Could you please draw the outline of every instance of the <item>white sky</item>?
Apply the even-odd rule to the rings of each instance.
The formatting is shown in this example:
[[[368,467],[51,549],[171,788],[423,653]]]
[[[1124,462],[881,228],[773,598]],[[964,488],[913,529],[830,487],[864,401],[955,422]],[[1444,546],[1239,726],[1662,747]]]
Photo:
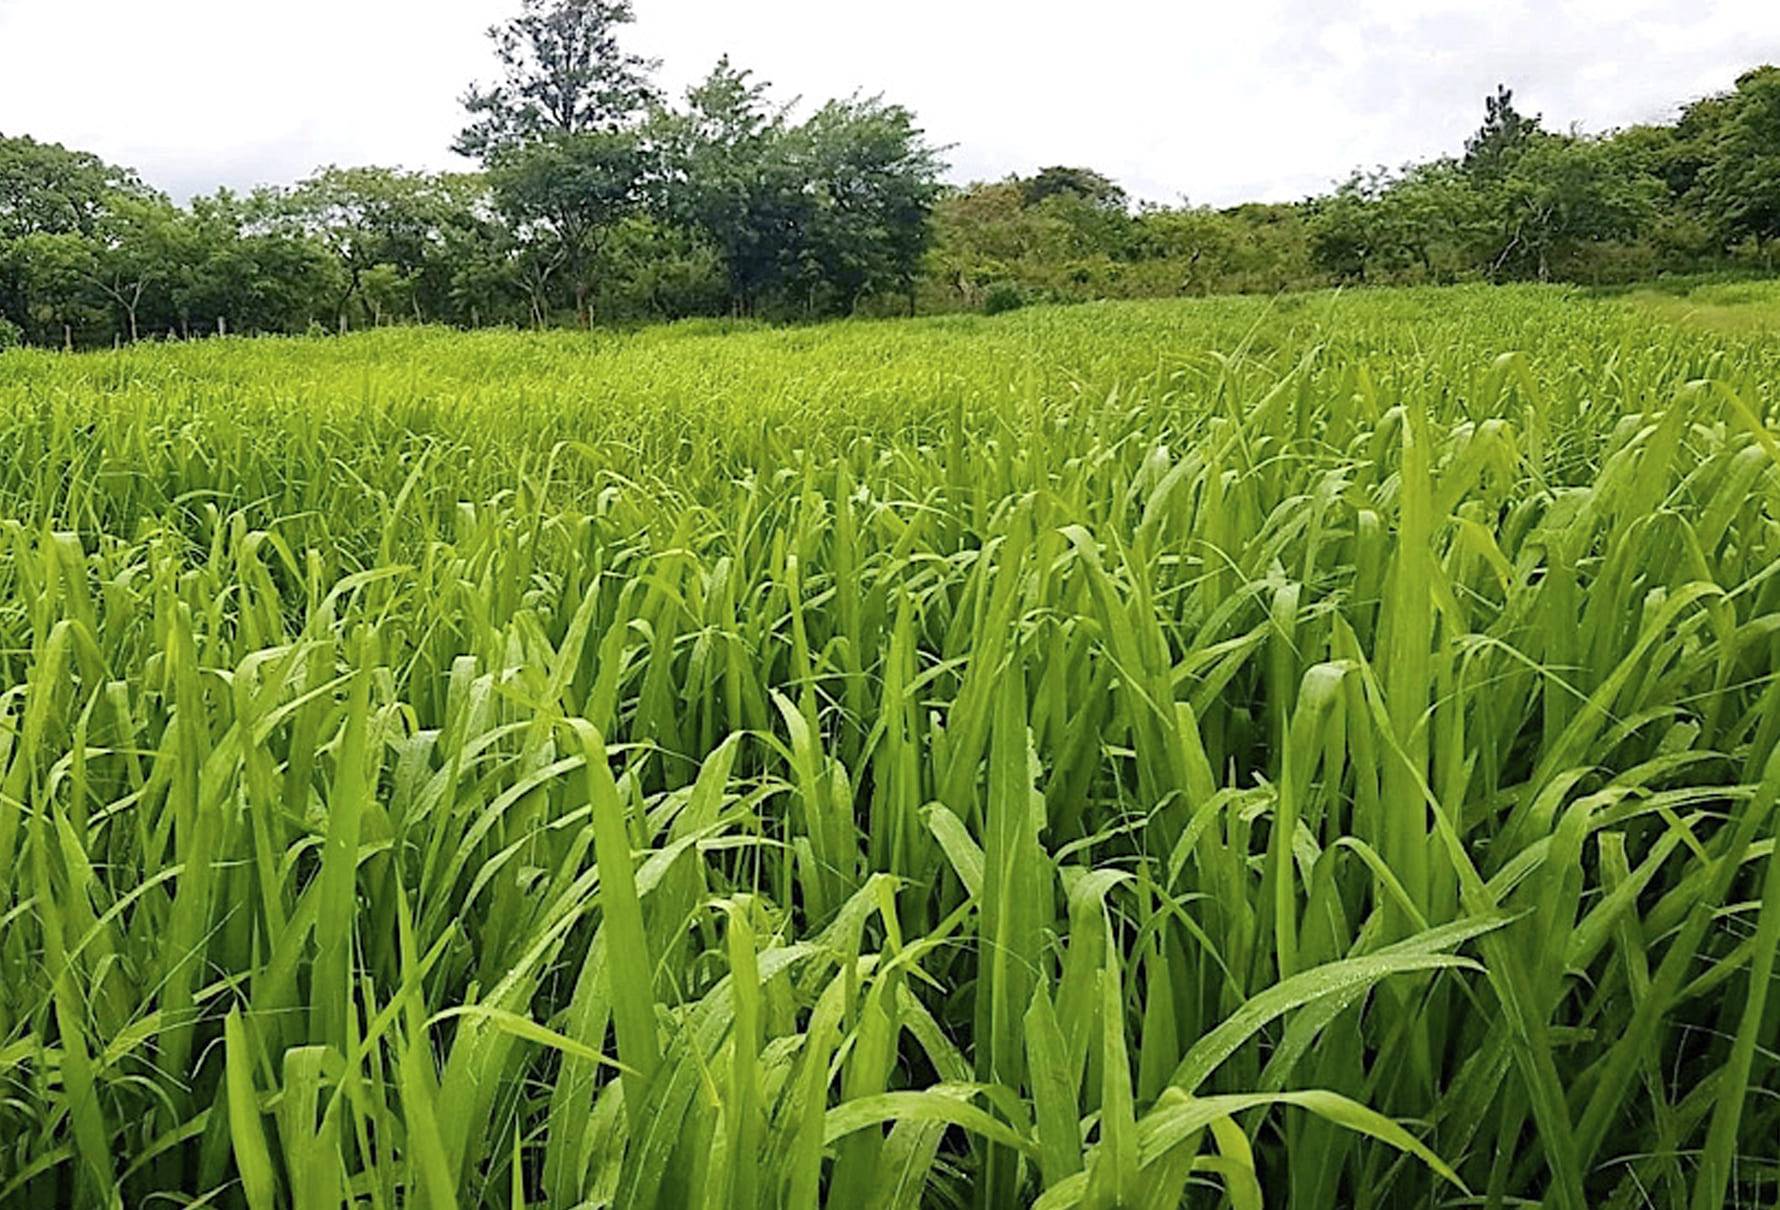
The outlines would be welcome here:
[[[936,142],[950,144],[955,179],[991,178],[1052,163],[1086,164],[1114,176],[1141,198],[1217,203],[1301,198],[1362,165],[1393,164],[1456,150],[1481,118],[1483,96],[1504,80],[1526,112],[1543,112],[1549,126],[1594,129],[1666,117],[1680,101],[1728,87],[1743,68],[1780,59],[1780,0],[1093,0],[912,0],[870,6],[843,0],[640,0],[631,47],[664,60],[662,83],[677,94],[725,52],[791,96],[817,100],[863,88],[911,106]],[[422,169],[461,166],[447,146],[462,122],[457,100],[467,82],[495,75],[484,29],[518,5],[512,0],[0,0],[0,132],[60,141],[138,168],[149,182],[179,197],[220,186],[292,181],[325,163],[381,163]]]

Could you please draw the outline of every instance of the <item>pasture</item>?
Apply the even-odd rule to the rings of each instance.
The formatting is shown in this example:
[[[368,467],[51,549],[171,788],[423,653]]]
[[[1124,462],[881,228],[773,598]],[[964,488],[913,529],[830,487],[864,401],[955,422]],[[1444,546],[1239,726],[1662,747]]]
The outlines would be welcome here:
[[[706,321],[621,334],[420,329],[0,357],[0,1205],[291,1207],[873,1207],[1769,1207],[1780,1194],[1780,997],[1771,995],[1780,929],[1780,482],[1774,429],[1780,348],[1764,325],[1693,324],[1650,303],[1526,285],[1105,305],[780,330]]]

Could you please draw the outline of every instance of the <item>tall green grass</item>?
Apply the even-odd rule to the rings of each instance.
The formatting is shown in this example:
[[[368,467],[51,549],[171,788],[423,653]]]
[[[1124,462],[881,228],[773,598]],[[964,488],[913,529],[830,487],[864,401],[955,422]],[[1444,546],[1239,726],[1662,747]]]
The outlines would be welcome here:
[[[1780,996],[1770,996],[1780,935],[1780,484],[1773,416],[1780,345],[1659,325],[1620,304],[1527,288],[1118,306],[799,331],[664,330],[628,337],[413,332],[0,359],[0,1206],[615,1207],[1771,1207],[1780,1199]]]

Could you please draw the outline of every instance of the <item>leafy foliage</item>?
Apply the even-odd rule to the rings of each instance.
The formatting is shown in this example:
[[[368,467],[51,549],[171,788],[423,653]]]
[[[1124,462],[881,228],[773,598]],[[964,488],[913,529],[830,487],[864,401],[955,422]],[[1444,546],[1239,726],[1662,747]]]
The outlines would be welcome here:
[[[1466,140],[1463,165],[1468,174],[1481,181],[1500,182],[1512,172],[1528,149],[1540,143],[1545,135],[1541,116],[1525,117],[1514,107],[1512,89],[1499,85],[1495,94],[1485,99],[1485,120],[1479,130]]]
[[[1758,241],[1780,239],[1780,69],[1769,66],[1752,71],[1738,79],[1736,90],[1714,116],[1718,119],[1707,157],[1700,169],[1699,184],[1705,208],[1729,239],[1749,238]]]
[[[521,14],[489,30],[503,73],[502,82],[486,89],[472,85],[462,100],[473,119],[453,145],[459,153],[486,161],[513,147],[541,139],[617,132],[631,125],[652,100],[651,63],[620,48],[619,30],[634,19],[632,0],[521,0]]]
[[[1011,283],[997,283],[989,288],[984,294],[982,307],[985,314],[996,315],[1020,309],[1026,302],[1025,296],[1018,286]]]
[[[547,136],[498,153],[488,176],[494,198],[526,256],[528,285],[534,293],[534,308],[540,320],[547,311],[551,278],[559,276],[569,283],[577,316],[583,327],[591,321],[588,302],[603,249],[615,226],[641,209],[648,170],[645,150],[633,132],[618,131]]]

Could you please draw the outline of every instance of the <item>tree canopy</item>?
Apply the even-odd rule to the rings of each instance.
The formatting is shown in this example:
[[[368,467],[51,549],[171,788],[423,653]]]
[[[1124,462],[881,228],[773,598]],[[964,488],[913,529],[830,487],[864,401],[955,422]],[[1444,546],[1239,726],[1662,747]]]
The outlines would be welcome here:
[[[394,322],[545,325],[721,314],[784,318],[1019,305],[1023,301],[1286,290],[1327,284],[1531,279],[1612,282],[1660,274],[1780,268],[1780,67],[1757,67],[1724,91],[1683,104],[1672,120],[1601,133],[1561,132],[1521,110],[1506,85],[1484,99],[1480,126],[1453,155],[1391,169],[1364,169],[1303,202],[1222,207],[1136,203],[1113,178],[1086,164],[1054,164],[998,181],[944,186],[945,158],[911,110],[884,97],[855,95],[807,105],[777,99],[770,84],[725,57],[678,99],[662,95],[652,62],[626,48],[632,0],[519,0],[519,11],[488,31],[498,77],[467,89],[457,150],[479,162],[471,172],[420,173],[382,166],[327,166],[293,185],[201,196],[177,206],[125,167],[30,136],[0,137],[0,344],[82,345],[221,332],[333,331]]]
[[[472,84],[462,100],[472,119],[455,142],[457,152],[486,161],[503,148],[544,137],[607,133],[629,125],[648,108],[656,96],[650,78],[655,64],[621,49],[620,31],[635,18],[630,0],[523,0],[520,14],[488,30],[502,69],[502,81],[486,88]]]

